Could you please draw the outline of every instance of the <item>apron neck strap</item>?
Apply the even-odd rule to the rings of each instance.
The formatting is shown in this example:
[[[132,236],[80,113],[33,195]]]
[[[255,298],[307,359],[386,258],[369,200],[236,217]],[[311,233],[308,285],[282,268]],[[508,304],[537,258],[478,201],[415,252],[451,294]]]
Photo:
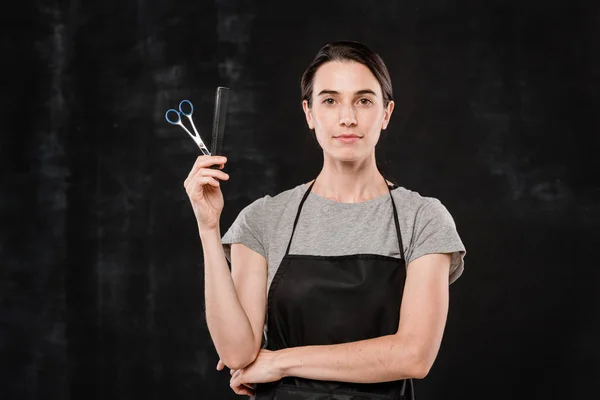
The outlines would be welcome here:
[[[391,187],[387,184],[387,180],[384,178],[385,183],[390,195],[390,197],[392,204],[394,219],[401,257],[406,263],[406,261],[403,246],[402,238],[399,223],[397,211],[391,190]],[[286,249],[285,255],[286,257],[289,253],[293,237],[299,218],[303,205],[311,191],[316,181],[316,178],[308,188],[305,193],[299,205],[297,213],[294,222],[290,239],[288,245]]]
[[[315,179],[306,191],[299,205],[299,206],[295,219],[293,226],[292,233],[286,250],[285,255],[286,257],[289,253],[289,251],[291,246],[292,240],[300,214],[302,208],[305,201],[310,193],[313,186],[316,181],[316,179]]]
[[[399,222],[399,219],[396,206],[393,197],[390,186],[387,185],[387,180],[384,179],[386,182],[390,196],[393,211],[396,230],[399,247],[399,251],[402,259],[405,263],[405,268],[407,265],[407,259],[406,261],[404,250],[402,238]]]

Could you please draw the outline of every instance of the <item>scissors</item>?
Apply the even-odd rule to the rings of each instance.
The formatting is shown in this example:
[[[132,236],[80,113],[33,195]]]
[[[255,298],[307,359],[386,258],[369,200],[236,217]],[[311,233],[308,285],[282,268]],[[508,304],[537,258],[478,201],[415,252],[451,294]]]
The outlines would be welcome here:
[[[165,117],[170,124],[177,125],[181,126],[190,136],[195,142],[198,146],[204,155],[211,155],[208,149],[202,140],[194,124],[192,117],[193,111],[194,109],[192,103],[188,100],[183,100],[179,105],[179,111],[172,109],[167,110]],[[190,132],[183,124],[181,121],[181,116],[182,114],[187,117],[190,121],[194,131],[195,135]],[[190,111],[188,112],[184,111],[183,105],[185,104],[189,105]],[[176,119],[171,119],[169,116],[170,112],[172,114],[176,114]]]

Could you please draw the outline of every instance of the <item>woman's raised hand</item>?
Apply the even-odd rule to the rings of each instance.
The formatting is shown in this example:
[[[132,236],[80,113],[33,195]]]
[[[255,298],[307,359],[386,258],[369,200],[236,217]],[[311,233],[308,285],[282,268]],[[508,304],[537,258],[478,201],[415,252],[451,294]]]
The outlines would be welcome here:
[[[220,216],[224,206],[223,194],[220,189],[220,184],[219,180],[229,180],[229,175],[221,170],[227,161],[226,157],[220,156],[209,156],[203,155],[198,157],[187,178],[184,182],[184,186],[193,208],[198,224],[199,230],[218,228]],[[211,169],[211,165],[219,165],[219,169]]]

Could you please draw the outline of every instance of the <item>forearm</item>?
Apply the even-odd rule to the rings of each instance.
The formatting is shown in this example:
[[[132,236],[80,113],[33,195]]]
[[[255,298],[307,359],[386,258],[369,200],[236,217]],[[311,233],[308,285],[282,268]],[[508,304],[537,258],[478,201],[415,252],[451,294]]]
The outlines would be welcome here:
[[[362,383],[371,383],[391,381],[410,378],[422,378],[418,358],[409,346],[403,346],[396,335],[389,335],[381,337],[359,341],[333,345],[305,346],[285,349],[278,351],[276,364],[283,376],[292,376],[310,379]]]
[[[208,328],[217,352],[224,364],[233,369],[240,369],[253,361],[255,343],[250,322],[239,300],[224,253],[221,242],[220,232],[218,228],[212,230],[199,230],[203,248],[204,260],[205,298],[205,310]]]

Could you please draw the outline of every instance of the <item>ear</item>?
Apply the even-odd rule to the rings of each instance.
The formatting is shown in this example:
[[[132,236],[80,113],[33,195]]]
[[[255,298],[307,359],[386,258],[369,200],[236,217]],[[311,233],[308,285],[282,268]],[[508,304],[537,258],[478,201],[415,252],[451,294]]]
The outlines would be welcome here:
[[[394,109],[395,103],[392,101],[390,101],[384,110],[384,116],[381,129],[384,130],[386,129],[390,121],[391,116]]]
[[[309,129],[313,130],[314,129],[314,125],[313,121],[310,107],[308,106],[308,102],[307,100],[303,100],[302,105],[303,110],[305,114],[306,119]]]

